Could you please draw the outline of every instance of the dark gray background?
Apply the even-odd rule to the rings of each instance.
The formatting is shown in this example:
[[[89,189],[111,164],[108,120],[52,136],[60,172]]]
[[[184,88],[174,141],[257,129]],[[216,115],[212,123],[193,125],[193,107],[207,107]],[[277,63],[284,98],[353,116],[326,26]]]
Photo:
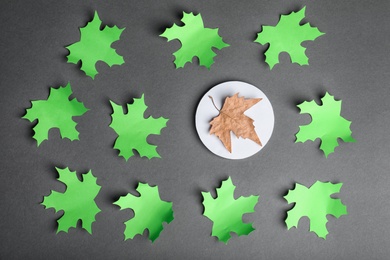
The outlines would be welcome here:
[[[195,259],[389,259],[390,217],[390,135],[390,85],[390,37],[390,1],[263,1],[259,0],[223,1],[200,0],[178,1],[4,1],[0,3],[1,49],[0,77],[1,89],[1,168],[0,259],[64,259],[68,258],[105,259]],[[219,158],[207,150],[198,137],[194,125],[194,116],[197,104],[205,92],[215,85],[228,80],[241,80],[257,86],[269,97],[275,112],[275,129],[270,141],[261,152],[245,160],[235,161]],[[39,202],[53,190],[63,191],[66,187],[56,180],[55,166],[68,167],[80,173],[92,170],[102,188],[96,200],[101,210],[92,226],[93,236],[79,228],[56,234],[57,220],[61,215],[45,209]],[[156,117],[163,116],[170,119],[161,136],[151,136],[148,141],[157,145],[162,159],[130,158],[127,163],[112,147],[117,134],[109,127],[111,110],[109,99],[123,105],[144,93],[149,113]],[[298,229],[287,230],[284,220],[290,207],[282,197],[298,182],[308,186],[318,180],[345,183],[339,195],[350,214],[339,219],[329,216],[327,241],[308,231],[309,219],[302,218]],[[244,216],[244,220],[252,222],[256,230],[247,236],[233,237],[227,246],[210,236],[212,222],[202,215],[201,192],[212,190],[230,175],[237,186],[236,196],[260,194],[255,213]],[[90,109],[84,116],[77,118],[80,141],[60,139],[58,130],[50,130],[49,139],[37,147],[32,135],[33,124],[21,119],[32,100],[47,99],[49,87],[65,86],[70,81],[74,95]],[[310,66],[291,65],[288,54],[280,54],[280,62],[271,72],[265,63],[263,54],[267,47],[253,42],[262,25],[276,25],[280,15],[299,10],[306,5],[306,20],[327,34],[312,42],[304,43]],[[342,143],[327,160],[318,148],[320,141],[294,144],[299,125],[310,123],[310,115],[300,115],[296,105],[305,100],[319,99],[327,91],[343,102],[342,115],[353,122],[351,126],[356,143]],[[175,220],[166,226],[153,245],[145,236],[137,236],[132,240],[123,241],[124,222],[132,216],[131,210],[121,211],[111,203],[119,197],[134,190],[138,181],[158,185],[162,199],[173,202]],[[231,46],[219,51],[210,70],[198,66],[197,60],[181,69],[175,69],[172,53],[180,47],[179,41],[168,42],[158,35],[182,17],[182,11],[201,13],[207,28],[220,28],[219,33]],[[74,65],[66,62],[67,51],[64,47],[79,40],[79,29],[92,19],[96,9],[104,24],[126,27],[119,41],[113,44],[118,53],[124,57],[125,65],[110,68],[102,62],[97,63],[98,74],[93,81]]]

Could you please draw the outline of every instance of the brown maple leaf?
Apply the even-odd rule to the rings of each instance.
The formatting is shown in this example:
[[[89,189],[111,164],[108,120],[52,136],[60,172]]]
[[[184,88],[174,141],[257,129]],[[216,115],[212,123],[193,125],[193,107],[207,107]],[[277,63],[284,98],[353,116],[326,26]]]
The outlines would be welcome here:
[[[227,150],[231,153],[231,139],[230,132],[232,131],[237,137],[248,138],[261,146],[262,146],[261,142],[254,129],[253,120],[244,114],[245,111],[263,99],[261,98],[256,98],[246,99],[243,97],[238,97],[238,93],[237,93],[231,97],[226,97],[225,101],[221,110],[216,107],[213,100],[211,96],[209,96],[212,100],[213,104],[220,113],[217,117],[213,118],[210,123],[211,127],[210,130],[210,134],[214,134],[220,139]]]

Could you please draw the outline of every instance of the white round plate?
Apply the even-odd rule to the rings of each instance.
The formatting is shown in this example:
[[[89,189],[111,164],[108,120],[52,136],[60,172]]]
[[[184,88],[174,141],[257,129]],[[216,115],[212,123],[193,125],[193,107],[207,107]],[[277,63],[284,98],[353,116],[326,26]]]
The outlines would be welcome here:
[[[243,159],[252,156],[261,150],[268,142],[272,134],[274,126],[274,115],[271,103],[265,94],[256,87],[250,84],[238,81],[229,81],[217,85],[211,89],[204,95],[199,104],[196,112],[195,121],[197,131],[200,138],[204,145],[213,153],[221,157],[229,159]],[[226,97],[232,96],[239,92],[239,97],[252,98],[262,98],[262,100],[243,113],[254,120],[255,131],[260,139],[262,146],[249,139],[238,138],[231,132],[232,153],[229,152],[217,136],[209,134],[210,127],[210,121],[215,117],[219,115],[219,111],[214,106],[209,96],[212,96],[216,106],[221,110]]]

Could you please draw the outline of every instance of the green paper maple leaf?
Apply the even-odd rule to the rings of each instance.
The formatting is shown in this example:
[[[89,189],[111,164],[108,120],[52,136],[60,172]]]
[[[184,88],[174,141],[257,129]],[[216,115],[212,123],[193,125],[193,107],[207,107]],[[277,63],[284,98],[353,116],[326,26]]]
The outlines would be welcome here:
[[[76,227],[78,221],[81,219],[83,228],[92,234],[92,224],[95,220],[95,215],[101,211],[97,206],[94,200],[101,188],[96,182],[96,177],[93,176],[91,171],[85,174],[82,174],[82,181],[79,180],[75,172],[68,169],[70,168],[61,169],[56,167],[56,169],[59,174],[58,180],[66,185],[66,190],[63,194],[53,190],[48,196],[45,196],[43,201],[41,204],[45,206],[45,208],[54,208],[56,213],[61,210],[65,213],[57,220],[58,224],[58,228],[57,233],[63,231],[67,233],[70,227]]]
[[[308,58],[305,53],[306,48],[301,45],[302,42],[307,41],[313,41],[318,37],[324,34],[315,27],[313,27],[308,23],[300,25],[301,20],[305,17],[305,11],[306,7],[297,12],[293,12],[288,15],[281,15],[280,20],[276,26],[262,26],[262,31],[258,35],[255,41],[263,45],[269,43],[269,47],[264,54],[266,58],[265,60],[272,70],[275,64],[279,63],[279,54],[282,52],[287,52],[290,56],[292,62],[301,65],[308,65]]]
[[[80,41],[65,47],[69,50],[69,54],[67,57],[69,63],[77,64],[81,59],[81,70],[85,72],[87,76],[89,76],[93,79],[98,73],[95,66],[98,61],[102,61],[111,67],[114,65],[120,65],[124,63],[124,58],[116,53],[115,49],[111,48],[112,43],[119,40],[122,31],[126,28],[120,29],[116,26],[110,27],[108,26],[101,30],[100,29],[102,23],[96,11],[93,20],[84,27],[80,29],[81,36]]]
[[[300,218],[305,216],[309,218],[310,222],[310,230],[318,235],[318,237],[325,239],[328,233],[326,226],[327,222],[327,215],[332,215],[337,218],[343,215],[348,215],[346,207],[339,199],[335,199],[330,197],[332,194],[339,193],[343,184],[341,183],[333,184],[329,182],[326,183],[318,181],[309,188],[297,183],[296,182],[295,189],[289,191],[285,198],[289,204],[291,203],[295,203],[295,205],[292,209],[288,211],[286,220],[285,221],[289,230],[292,227],[297,227]]]
[[[111,101],[110,101],[113,109],[112,118],[112,122],[110,126],[118,135],[113,148],[119,150],[119,156],[123,156],[127,162],[127,160],[134,155],[133,149],[137,150],[141,157],[144,156],[150,159],[154,157],[161,158],[156,149],[158,147],[147,142],[147,137],[152,134],[156,135],[160,135],[161,129],[165,127],[168,119],[162,117],[158,118],[149,117],[145,119],[144,114],[147,108],[144,101],[144,95],[143,93],[140,99],[135,98],[133,104],[127,104],[128,113],[124,114],[122,106],[118,105]]]
[[[68,99],[72,93],[71,86],[69,82],[66,87],[59,87],[58,89],[50,88],[50,93],[47,100],[43,100],[31,101],[31,108],[26,109],[26,113],[22,118],[31,121],[38,120],[37,124],[33,129],[35,133],[33,137],[37,142],[38,147],[43,141],[48,139],[48,133],[51,128],[58,128],[62,138],[67,138],[71,140],[79,140],[79,133],[76,129],[77,123],[72,120],[72,117],[83,115],[88,109],[84,106],[82,102],[77,101],[77,99]]]
[[[146,228],[149,232],[149,239],[153,242],[158,238],[163,228],[163,222],[169,223],[174,219],[172,207],[172,202],[168,202],[161,200],[157,186],[151,186],[146,183],[139,183],[137,189],[136,189],[140,196],[136,196],[129,193],[125,196],[120,197],[118,201],[114,202],[114,204],[119,206],[121,210],[126,209],[132,209],[134,213],[134,217],[128,221],[124,222],[126,227],[124,232],[125,240],[134,238],[138,234],[142,235]]]
[[[320,149],[324,152],[326,158],[330,153],[334,153],[334,148],[338,146],[338,138],[341,138],[345,142],[355,142],[355,139],[351,136],[352,132],[350,129],[351,121],[347,120],[340,115],[341,111],[341,105],[342,101],[336,101],[332,95],[327,92],[322,99],[322,106],[317,105],[314,100],[309,102],[305,101],[297,106],[301,110],[300,114],[308,113],[312,116],[312,121],[309,125],[300,126],[297,134],[296,135],[296,142],[304,142],[308,140],[314,141],[317,137],[321,139]]]
[[[172,55],[176,56],[174,62],[177,68],[181,68],[188,62],[192,62],[193,57],[198,57],[200,65],[209,68],[214,62],[213,58],[217,55],[213,52],[212,48],[221,49],[230,46],[224,42],[218,33],[218,28],[216,29],[205,28],[202,19],[201,14],[195,15],[192,13],[187,13],[183,12],[183,17],[181,21],[184,23],[184,26],[179,26],[175,24],[170,28],[167,28],[160,36],[168,39],[168,42],[177,38],[181,43],[182,47]]]
[[[247,235],[254,230],[252,223],[243,223],[242,218],[243,214],[255,212],[254,207],[258,202],[259,196],[240,197],[237,199],[234,198],[235,187],[230,177],[228,179],[222,182],[221,187],[216,189],[217,193],[217,197],[214,199],[209,192],[202,192],[204,200],[203,203],[205,209],[203,215],[207,217],[212,221],[213,221],[212,236],[216,236],[218,239],[226,244],[231,237],[230,232],[235,232],[238,236]]]

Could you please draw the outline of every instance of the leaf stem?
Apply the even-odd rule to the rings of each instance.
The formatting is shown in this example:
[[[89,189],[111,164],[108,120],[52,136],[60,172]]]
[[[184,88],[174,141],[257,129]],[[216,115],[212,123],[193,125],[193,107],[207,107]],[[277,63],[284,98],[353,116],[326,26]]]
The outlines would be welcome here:
[[[213,104],[216,109],[220,112],[220,109],[217,108],[212,97],[212,96],[209,95],[209,97],[212,101]]]

